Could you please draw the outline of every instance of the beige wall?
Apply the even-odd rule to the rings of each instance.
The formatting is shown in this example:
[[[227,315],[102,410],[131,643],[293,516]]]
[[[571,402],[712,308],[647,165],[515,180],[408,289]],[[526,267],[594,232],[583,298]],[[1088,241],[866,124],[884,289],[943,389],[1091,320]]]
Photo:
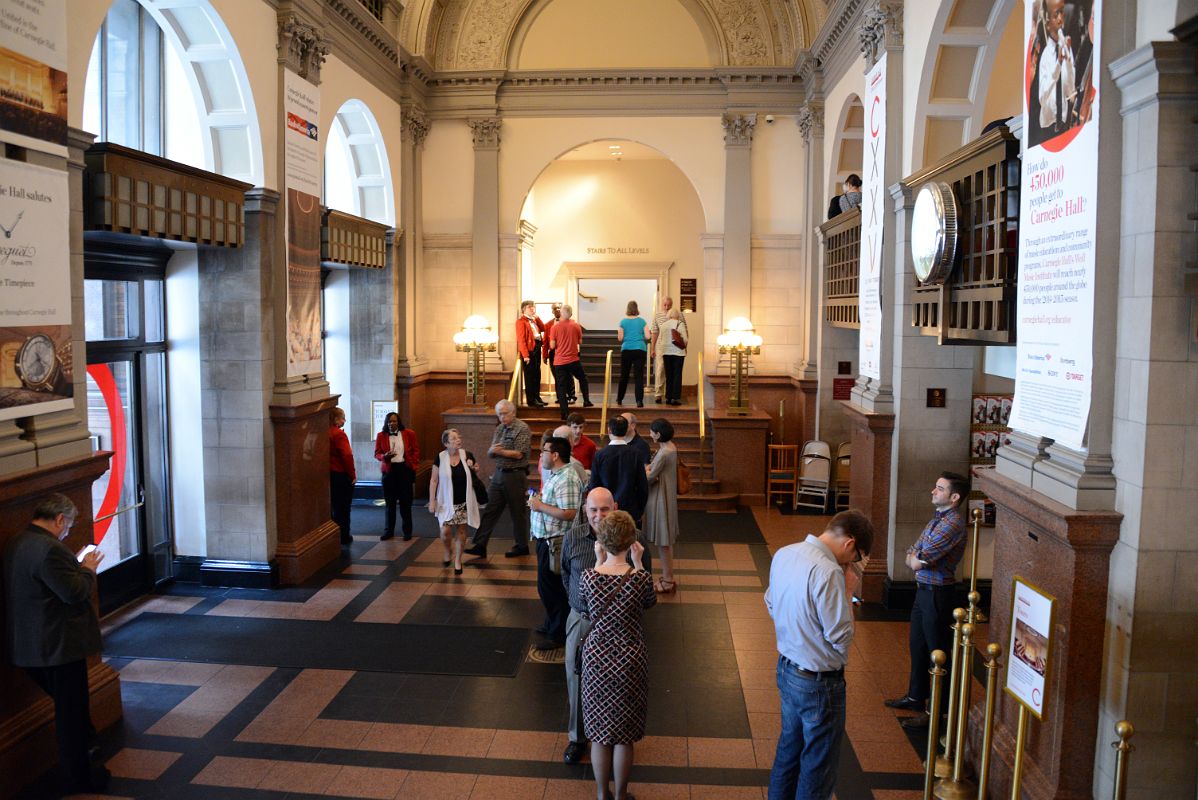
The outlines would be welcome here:
[[[983,124],[995,119],[1021,115],[1023,111],[1022,82],[1020,78],[1023,62],[1023,22],[1021,13],[1012,13],[1008,19],[997,49],[996,59],[990,73],[983,114]]]

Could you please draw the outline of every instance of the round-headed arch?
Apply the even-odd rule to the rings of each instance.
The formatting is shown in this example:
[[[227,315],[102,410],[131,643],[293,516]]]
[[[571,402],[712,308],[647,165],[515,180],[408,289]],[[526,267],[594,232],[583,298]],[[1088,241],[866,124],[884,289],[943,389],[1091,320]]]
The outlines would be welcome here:
[[[864,110],[861,98],[855,93],[849,95],[845,100],[837,118],[831,154],[831,168],[828,176],[830,197],[840,193],[842,183],[847,176],[854,173],[861,175],[863,160],[864,122]]]
[[[390,165],[384,140],[375,116],[363,101],[351,98],[341,105],[334,117],[326,144],[325,159],[325,201],[328,206],[388,225],[395,225],[395,207]]]

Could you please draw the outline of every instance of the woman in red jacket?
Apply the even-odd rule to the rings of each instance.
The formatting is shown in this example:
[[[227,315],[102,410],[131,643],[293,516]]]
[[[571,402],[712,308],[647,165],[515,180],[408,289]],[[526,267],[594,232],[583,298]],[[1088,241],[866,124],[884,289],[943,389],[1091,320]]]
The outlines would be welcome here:
[[[350,514],[352,503],[353,486],[356,482],[356,473],[352,449],[347,436],[343,429],[346,422],[345,411],[337,406],[330,414],[329,438],[331,513],[332,519],[339,525],[342,545],[352,544],[353,539],[350,533]]]
[[[413,531],[412,506],[415,471],[419,463],[419,449],[416,435],[413,431],[404,427],[396,412],[389,412],[385,418],[383,428],[376,437],[375,458],[381,462],[383,492],[386,504],[386,519],[384,532],[380,540],[393,539],[397,504],[402,518],[404,540],[411,540]]]

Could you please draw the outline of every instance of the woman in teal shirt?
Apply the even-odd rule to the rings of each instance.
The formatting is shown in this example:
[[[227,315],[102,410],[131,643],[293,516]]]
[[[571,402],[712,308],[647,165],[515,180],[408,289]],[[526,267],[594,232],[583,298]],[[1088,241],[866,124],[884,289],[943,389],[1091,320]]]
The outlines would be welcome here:
[[[627,305],[626,318],[621,321],[618,333],[618,339],[621,344],[621,375],[619,384],[617,402],[622,405],[631,373],[634,377],[634,390],[637,407],[643,407],[643,400],[647,355],[647,346],[645,334],[647,323],[639,314],[638,306],[635,300],[630,300]]]

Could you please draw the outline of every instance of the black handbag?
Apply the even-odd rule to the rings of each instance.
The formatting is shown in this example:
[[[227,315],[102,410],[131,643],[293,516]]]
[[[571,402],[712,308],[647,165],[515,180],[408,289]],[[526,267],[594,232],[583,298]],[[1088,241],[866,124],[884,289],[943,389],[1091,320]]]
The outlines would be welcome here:
[[[468,463],[467,470],[471,478],[471,483],[477,502],[480,507],[485,506],[489,500],[487,489],[484,483],[469,463],[476,463],[473,454],[467,450],[466,455]]]

